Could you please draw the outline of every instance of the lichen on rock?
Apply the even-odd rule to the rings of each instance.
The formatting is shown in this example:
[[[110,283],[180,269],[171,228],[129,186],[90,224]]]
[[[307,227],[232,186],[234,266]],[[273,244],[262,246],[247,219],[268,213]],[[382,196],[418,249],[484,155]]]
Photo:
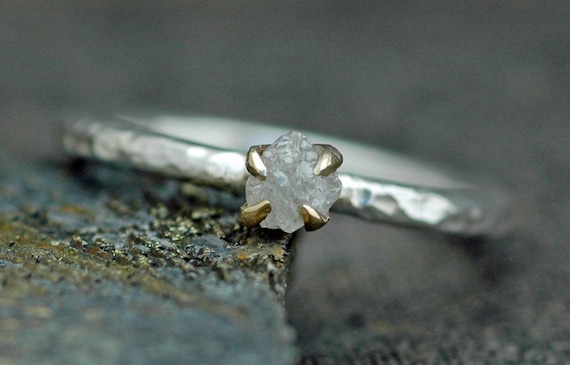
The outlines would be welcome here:
[[[239,224],[237,209],[226,203],[233,199],[215,190],[205,191],[201,200],[183,196],[180,182],[93,164],[74,164],[69,170],[43,166],[8,165],[0,161],[0,252],[0,362],[11,363],[16,359],[29,363],[71,363],[79,357],[86,363],[142,363],[183,363],[192,358],[194,363],[214,363],[291,364],[296,357],[292,332],[285,319],[283,301],[291,259],[291,236],[280,232],[267,233],[260,229],[246,230]]]

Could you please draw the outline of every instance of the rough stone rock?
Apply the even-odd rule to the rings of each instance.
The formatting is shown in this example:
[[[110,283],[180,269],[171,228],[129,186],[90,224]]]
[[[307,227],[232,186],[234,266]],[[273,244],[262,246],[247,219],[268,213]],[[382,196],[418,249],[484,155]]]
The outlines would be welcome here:
[[[299,206],[307,204],[326,216],[331,206],[339,198],[342,188],[341,183],[336,171],[326,176],[317,176],[313,173],[313,169],[319,157],[318,151],[309,141],[307,136],[297,131],[292,131],[280,137],[263,152],[262,159],[268,170],[266,180],[261,180],[255,177],[250,177],[247,182],[246,191],[246,198],[249,205],[253,205],[263,200],[268,200],[273,208],[266,218],[260,225],[265,228],[275,229],[279,228],[286,232],[294,232],[303,226],[303,221],[299,212]]]
[[[0,364],[182,364],[292,364],[296,358],[293,332],[286,322],[283,301],[291,256],[290,236],[282,233],[267,233],[260,230],[245,231],[239,226],[237,208],[241,199],[230,194],[195,187],[182,189],[179,182],[159,179],[133,172],[114,170],[91,163],[72,166],[22,166],[5,159],[0,162]],[[192,197],[181,196],[180,190],[195,192]]]

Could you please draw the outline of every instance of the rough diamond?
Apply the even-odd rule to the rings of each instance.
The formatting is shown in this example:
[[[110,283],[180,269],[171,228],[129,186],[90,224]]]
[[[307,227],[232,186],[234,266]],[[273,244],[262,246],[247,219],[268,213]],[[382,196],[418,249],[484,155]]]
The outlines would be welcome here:
[[[270,202],[272,209],[268,216],[259,225],[264,228],[279,229],[289,233],[293,232],[302,227],[304,223],[299,212],[300,205],[306,204],[311,206],[322,214],[327,215],[330,208],[340,195],[342,187],[340,180],[336,172],[332,172],[327,176],[318,176],[314,174],[313,169],[319,158],[319,151],[309,141],[307,136],[297,131],[292,131],[280,137],[264,151],[261,157],[267,169],[267,178],[262,180],[252,176],[247,180],[246,189],[246,200],[249,205],[253,205],[265,199]]]

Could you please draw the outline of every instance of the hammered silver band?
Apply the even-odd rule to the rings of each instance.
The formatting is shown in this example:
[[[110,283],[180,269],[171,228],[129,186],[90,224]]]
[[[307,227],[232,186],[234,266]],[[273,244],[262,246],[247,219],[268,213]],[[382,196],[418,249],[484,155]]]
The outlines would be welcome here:
[[[281,128],[247,122],[211,117],[183,117],[147,114],[143,115],[124,115],[108,117],[94,116],[68,117],[65,123],[64,147],[73,155],[131,167],[235,191],[243,191],[248,174],[245,165],[245,156],[250,146],[266,143],[289,130]],[[484,235],[504,232],[509,208],[508,196],[494,186],[475,186],[462,181],[445,171],[381,149],[309,132],[312,142],[326,142],[338,148],[344,154],[344,163],[338,173],[343,185],[341,196],[333,206],[334,210],[349,213],[369,220],[430,228],[442,232],[466,235]]]

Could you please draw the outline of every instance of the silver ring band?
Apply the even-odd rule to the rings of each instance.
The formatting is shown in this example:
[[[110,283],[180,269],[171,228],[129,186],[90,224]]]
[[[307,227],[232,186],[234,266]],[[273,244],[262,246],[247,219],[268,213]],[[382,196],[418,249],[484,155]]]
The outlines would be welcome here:
[[[108,117],[92,116],[71,117],[66,119],[64,145],[69,153],[78,156],[126,166],[236,191],[243,191],[248,174],[245,164],[245,157],[249,147],[269,142],[289,131],[282,128],[247,122],[211,117],[183,117],[147,114],[143,115],[124,115]],[[333,210],[345,212],[370,220],[431,228],[443,232],[466,235],[485,235],[505,232],[509,204],[508,197],[502,190],[488,184],[472,185],[458,179],[448,172],[381,149],[308,132],[312,141],[333,144],[344,156],[344,163],[338,173],[343,185],[341,196],[333,206]]]

